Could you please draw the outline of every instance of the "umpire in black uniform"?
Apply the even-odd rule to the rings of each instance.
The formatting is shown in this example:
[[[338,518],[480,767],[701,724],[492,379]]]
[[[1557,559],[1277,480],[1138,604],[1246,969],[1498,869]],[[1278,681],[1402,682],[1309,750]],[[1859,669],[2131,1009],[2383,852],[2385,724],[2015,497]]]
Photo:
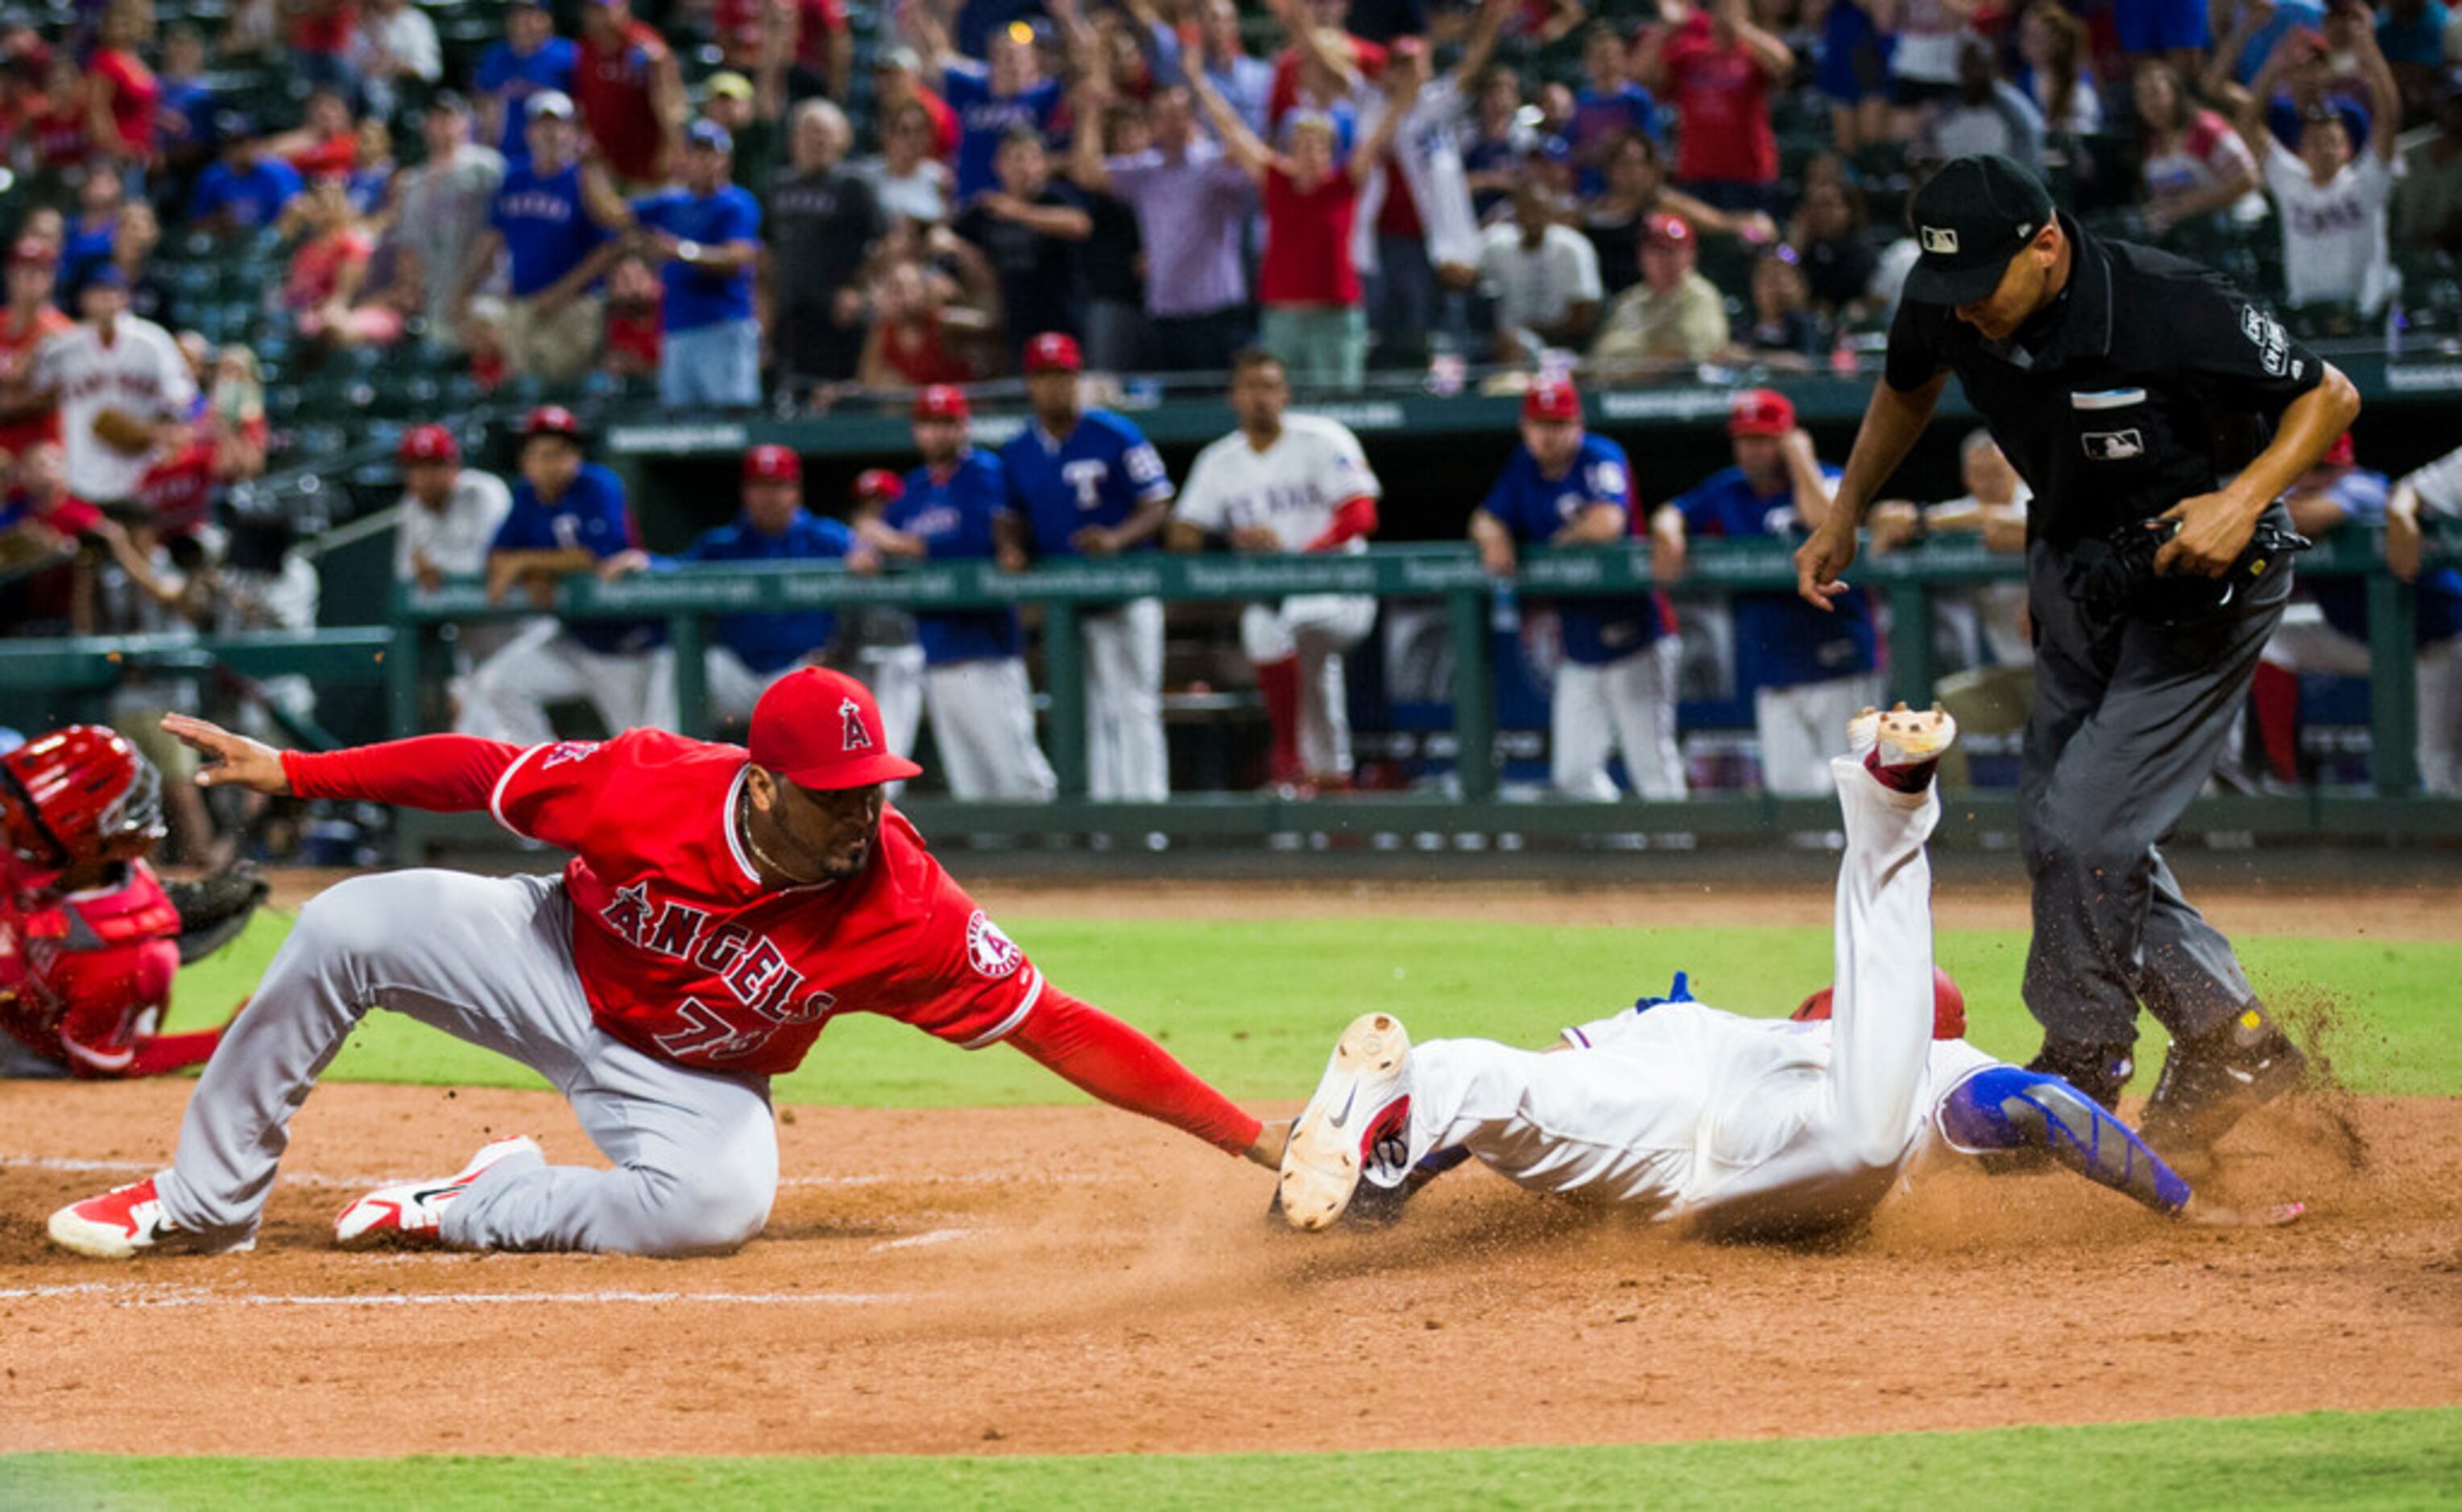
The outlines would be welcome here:
[[[2296,1084],[2305,1060],[2258,1002],[2227,940],[2186,901],[2157,847],[2211,775],[2292,587],[2291,557],[2303,543],[2292,533],[2279,496],[2345,431],[2360,406],[2354,386],[2219,276],[2163,251],[2100,238],[2057,213],[2043,185],[2009,159],[1980,155],[1950,161],[1915,197],[1911,213],[1921,248],[1890,336],[1885,380],[1876,385],[1831,512],[1797,554],[1800,592],[1819,606],[1842,591],[1863,513],[1922,433],[1952,373],[2032,492],[2026,573],[2037,650],[2035,709],[2026,732],[2020,814],[2035,923],[2023,993],[2046,1038],[2033,1068],[2061,1075],[2110,1106],[2130,1075],[2140,1003],[2171,1033],[2171,1046],[2143,1125],[2149,1140],[2172,1153],[2203,1148],[2249,1109]]]

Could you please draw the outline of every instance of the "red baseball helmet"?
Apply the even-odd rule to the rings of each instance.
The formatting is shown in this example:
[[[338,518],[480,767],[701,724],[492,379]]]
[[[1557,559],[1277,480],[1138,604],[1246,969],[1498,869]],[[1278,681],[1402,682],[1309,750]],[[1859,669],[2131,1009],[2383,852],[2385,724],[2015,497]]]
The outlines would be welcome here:
[[[81,862],[126,861],[143,857],[166,833],[162,805],[160,774],[125,737],[105,727],[78,724],[37,737],[0,758],[0,790],[9,845],[23,862],[43,870],[61,870]]]
[[[1935,965],[1933,975],[1934,997],[1933,1036],[1935,1040],[1960,1038],[1965,1035],[1967,1025],[1963,994],[1954,980],[1942,969]],[[1791,1016],[1796,1022],[1828,1020],[1832,1014],[1833,987],[1825,987],[1805,999]]]

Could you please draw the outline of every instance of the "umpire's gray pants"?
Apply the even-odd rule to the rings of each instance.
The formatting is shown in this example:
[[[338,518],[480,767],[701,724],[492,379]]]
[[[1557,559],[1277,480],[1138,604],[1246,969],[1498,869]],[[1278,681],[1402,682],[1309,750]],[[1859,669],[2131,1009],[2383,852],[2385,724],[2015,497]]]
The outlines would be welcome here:
[[[2062,553],[2040,541],[2028,548],[2029,607],[2037,642],[2035,707],[2026,729],[2020,798],[2021,840],[2033,888],[2033,938],[2023,982],[2025,1003],[2051,1039],[2091,1043],[2133,1042],[2139,1002],[2177,1038],[2210,1029],[2252,1000],[2254,993],[2227,941],[2184,898],[2158,848],[2211,775],[2245,703],[2253,671],[2292,590],[2287,564],[2214,615],[2167,627],[2127,615],[2111,624],[2091,623],[2065,588]]]
[[[557,878],[487,879],[443,870],[413,870],[345,881],[307,904],[253,998],[226,1035],[190,1098],[174,1164],[156,1184],[166,1216],[184,1230],[233,1240],[252,1235],[288,1138],[287,1123],[369,1007],[384,1007],[524,1063],[558,1088],[614,1170],[551,1166],[526,1156],[501,1162],[445,1209],[442,1237],[456,1247],[671,1255],[733,1249],[762,1230],[774,1199],[779,1162],[766,1078],[702,1073],[641,1054],[596,1029],[573,967],[571,901]]]

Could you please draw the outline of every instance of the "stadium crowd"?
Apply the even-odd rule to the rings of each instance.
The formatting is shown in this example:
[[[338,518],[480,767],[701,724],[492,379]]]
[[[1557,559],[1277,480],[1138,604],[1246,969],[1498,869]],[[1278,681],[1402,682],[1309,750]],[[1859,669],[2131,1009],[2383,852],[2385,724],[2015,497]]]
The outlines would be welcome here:
[[[674,411],[817,410],[918,394],[918,475],[869,485],[847,526],[806,511],[793,455],[747,457],[745,517],[701,556],[1036,555],[1155,548],[1347,549],[1374,531],[1372,474],[1306,540],[1243,540],[1221,477],[1164,479],[1150,448],[1105,430],[1121,490],[1096,539],[1036,525],[1032,458],[967,447],[962,385],[1022,376],[1053,456],[1097,416],[1076,393],[1183,373],[1224,382],[1254,453],[1307,426],[1256,425],[1259,384],[1320,396],[1380,382],[1528,391],[1523,454],[1542,486],[1579,467],[1597,515],[1567,538],[1492,496],[1472,531],[1494,565],[1521,543],[1646,534],[1673,570],[1690,536],[1792,532],[1818,517],[1825,474],[1776,393],[1747,394],[1731,418],[1738,467],[1645,505],[1561,411],[1562,379],[1622,387],[1734,369],[1824,371],[1875,349],[1917,249],[1897,210],[1939,161],[1988,150],[2035,168],[2072,212],[2222,267],[2267,294],[2305,334],[2401,333],[2462,313],[2462,20],[2432,0],[1721,0],[1586,7],[1584,0],[915,0],[851,14],[834,0],[692,0],[639,15],[629,1],[249,0],[196,12],[113,0],[0,25],[0,137],[13,179],[0,354],[0,599],[11,633],[313,625],[316,581],[279,514],[228,507],[289,437],[268,420],[267,378],[378,358],[446,375],[443,398],[637,396]],[[500,594],[573,570],[659,570],[569,409],[533,413],[509,481],[464,467],[449,429],[404,436],[404,575],[483,571]],[[1044,793],[1015,627],[926,625],[917,652],[899,627],[867,628],[860,663],[876,681],[907,671],[938,740],[1008,749],[978,792]],[[662,675],[609,676],[605,657],[653,651],[656,627],[543,624],[477,650],[459,705],[464,725],[537,734],[544,703],[582,694],[622,722],[661,718]],[[1806,627],[1739,602],[1738,692],[1754,695],[1766,781],[1787,790],[1789,728],[1835,730],[1826,704],[1877,691],[1873,629]],[[1340,658],[1366,624],[1286,612],[1242,632],[1274,727],[1273,780],[1314,789],[1342,783]],[[1598,795],[1610,744],[1638,790],[1681,786],[1637,700],[1673,698],[1669,675],[1559,676],[1557,786]],[[1881,544],[1939,528],[2020,540],[2024,493],[1986,448],[1968,448],[1966,500],[1883,511]],[[2456,492],[2433,473],[2331,493],[2330,524],[2388,520],[2395,554]],[[1978,683],[2023,660],[2015,606],[1987,592],[1946,617]],[[715,687],[723,704],[823,647],[813,624],[748,628]],[[1658,612],[1561,628],[1564,667],[1606,669],[1661,639]],[[1118,687],[1158,679],[1160,608],[1130,606],[1096,663]],[[1115,797],[1155,791],[1143,692],[1132,722],[1092,740]],[[303,687],[250,701],[275,726],[305,713]],[[128,721],[186,692],[131,686]],[[939,498],[980,458],[1004,479]],[[2462,628],[2442,610],[2420,616],[2424,647]],[[996,661],[998,690],[942,674]],[[1565,724],[1567,683],[1595,717]],[[1359,450],[1308,431],[1340,467]]]

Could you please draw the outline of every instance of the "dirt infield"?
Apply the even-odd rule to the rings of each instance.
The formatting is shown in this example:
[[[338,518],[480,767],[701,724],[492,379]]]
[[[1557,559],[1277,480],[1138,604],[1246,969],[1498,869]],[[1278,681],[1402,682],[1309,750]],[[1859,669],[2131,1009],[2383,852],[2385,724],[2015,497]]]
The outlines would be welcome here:
[[[187,1087],[12,1085],[0,1113],[0,1448],[262,1454],[1038,1452],[1347,1449],[1794,1435],[2462,1403],[2462,1132],[2451,1101],[2382,1099],[2352,1110],[2376,1156],[2354,1170],[2313,1107],[2239,1133],[2221,1187],[2244,1199],[2305,1196],[2317,1210],[2292,1230],[2231,1233],[2181,1230],[2076,1180],[1945,1173],[1887,1212],[1867,1243],[1829,1255],[1710,1248],[1464,1171],[1426,1193],[1397,1230],[1304,1239],[1263,1222],[1268,1176],[1104,1109],[882,1112],[798,1109],[781,1130],[788,1182],[766,1237],[732,1258],[665,1263],[579,1256],[343,1256],[321,1247],[331,1211],[369,1179],[450,1169],[485,1134],[535,1129],[559,1160],[592,1159],[571,1115],[550,1095],[335,1085],[310,1100],[256,1254],[100,1265],[54,1255],[38,1237],[41,1215],[160,1157]]]

